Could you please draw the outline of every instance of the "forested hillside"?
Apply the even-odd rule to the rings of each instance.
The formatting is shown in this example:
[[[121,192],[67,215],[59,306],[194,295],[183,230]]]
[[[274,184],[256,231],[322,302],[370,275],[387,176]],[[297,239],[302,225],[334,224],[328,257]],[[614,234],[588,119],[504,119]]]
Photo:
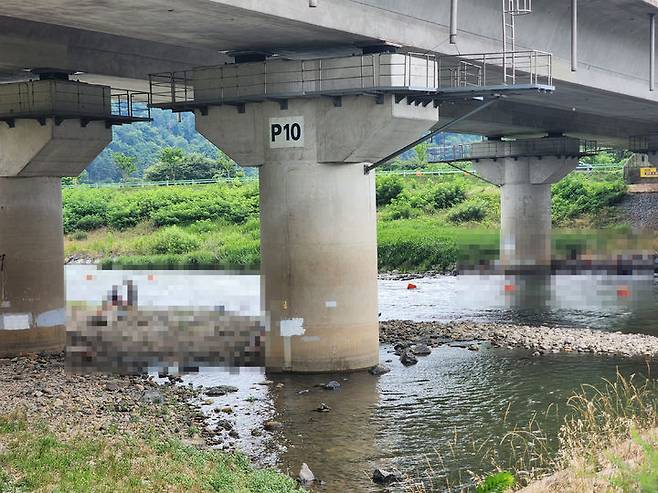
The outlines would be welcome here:
[[[212,158],[218,158],[218,149],[197,132],[194,125],[194,115],[190,113],[173,114],[169,111],[152,109],[153,123],[139,123],[113,127],[113,141],[91,164],[87,169],[88,173],[87,181],[95,182],[120,181],[122,176],[120,171],[115,165],[112,158],[113,153],[121,153],[135,158],[137,169],[133,176],[142,177],[145,169],[156,162],[162,149],[168,147],[175,147],[183,149],[186,153],[197,152]]]

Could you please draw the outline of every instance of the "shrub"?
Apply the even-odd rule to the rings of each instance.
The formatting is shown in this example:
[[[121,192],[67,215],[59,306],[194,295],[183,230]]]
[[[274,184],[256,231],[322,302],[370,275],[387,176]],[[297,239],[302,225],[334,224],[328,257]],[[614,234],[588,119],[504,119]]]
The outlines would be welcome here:
[[[390,204],[394,199],[398,197],[404,188],[402,180],[399,176],[387,175],[376,177],[376,200],[377,206],[384,206]]]
[[[156,254],[183,254],[191,252],[199,247],[199,240],[193,235],[176,226],[172,226],[158,231],[151,236],[143,240],[142,247],[145,253]]]
[[[461,223],[471,221],[482,221],[485,217],[487,208],[486,203],[478,199],[471,199],[452,208],[447,215],[448,220],[454,223]]]
[[[503,493],[509,490],[515,486],[516,482],[514,475],[507,471],[502,471],[489,476],[480,484],[476,488],[476,493]]]
[[[90,215],[84,216],[78,219],[76,226],[75,226],[77,230],[86,231],[90,231],[104,226],[106,222],[106,218],[101,216],[97,214]]]
[[[465,187],[459,183],[445,183],[437,186],[431,192],[433,205],[437,209],[446,209],[462,202],[466,199]]]
[[[587,177],[573,173],[556,184],[552,188],[553,197],[552,204],[552,210],[553,218],[558,222],[573,218],[584,213],[594,213],[619,203],[626,193],[626,187],[620,175],[614,179],[608,178],[602,181],[592,180]]]

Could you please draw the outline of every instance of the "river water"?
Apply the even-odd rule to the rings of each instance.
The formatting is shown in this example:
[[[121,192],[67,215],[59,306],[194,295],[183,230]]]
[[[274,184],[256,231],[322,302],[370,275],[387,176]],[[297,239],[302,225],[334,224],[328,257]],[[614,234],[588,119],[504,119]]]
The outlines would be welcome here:
[[[239,386],[240,391],[202,404],[209,416],[225,416],[212,410],[230,405],[239,417],[235,426],[240,435],[234,444],[263,464],[271,464],[295,475],[304,461],[325,484],[318,490],[330,492],[370,492],[385,491],[369,480],[374,467],[394,468],[414,478],[428,478],[436,486],[468,484],[469,473],[488,470],[482,450],[497,443],[513,425],[525,426],[535,413],[543,414],[543,430],[554,433],[566,408],[566,399],[583,384],[601,384],[603,378],[614,379],[616,372],[645,374],[650,368],[645,361],[574,353],[552,354],[532,359],[527,351],[488,348],[475,352],[460,347],[442,346],[410,368],[403,367],[387,345],[381,345],[381,358],[393,371],[378,378],[363,372],[349,375],[267,375],[259,368],[235,370],[201,368],[198,373],[183,375],[184,384],[205,385],[229,384]],[[407,281],[381,280],[379,284],[381,319],[500,321],[617,330],[658,335],[658,288],[652,274],[633,276],[586,275],[546,277],[539,287],[526,285],[524,279],[471,275],[413,280],[418,289],[407,289]],[[91,266],[69,266],[66,271],[68,301],[98,302],[115,285],[128,278],[138,285],[140,305],[159,306],[216,306],[219,299],[225,308],[247,314],[259,314],[259,276],[230,276],[204,272],[165,272],[97,271]],[[254,438],[250,432],[271,418],[283,423],[283,429]],[[317,386],[333,379],[341,382],[340,390],[330,392]],[[324,414],[313,411],[323,402],[332,409]],[[267,378],[275,383],[262,385]]]

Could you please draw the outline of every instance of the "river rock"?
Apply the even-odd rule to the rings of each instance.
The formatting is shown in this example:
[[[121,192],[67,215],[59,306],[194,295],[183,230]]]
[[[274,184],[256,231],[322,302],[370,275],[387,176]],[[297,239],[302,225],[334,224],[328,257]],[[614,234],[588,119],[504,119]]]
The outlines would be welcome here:
[[[335,381],[331,381],[324,385],[324,388],[327,390],[337,390],[341,385],[339,382]]]
[[[311,483],[315,480],[315,476],[306,463],[303,463],[300,470],[299,475],[299,479],[301,483],[305,485]]]
[[[320,412],[328,412],[332,409],[325,403],[321,403],[319,407],[315,409],[315,411]]]
[[[379,364],[379,365],[373,367],[368,370],[369,373],[375,376],[379,376],[387,373],[391,371],[392,370],[388,367],[384,365]]]
[[[229,431],[233,429],[233,427],[232,423],[226,420],[221,420],[220,418],[217,423],[218,428],[222,428],[225,430]]]
[[[400,357],[400,360],[403,365],[408,366],[415,365],[418,361],[416,357],[411,351],[407,349],[407,350],[404,351]]]
[[[263,428],[268,431],[272,431],[275,430],[280,429],[284,426],[283,425],[282,423],[274,420],[271,420],[264,423]]]
[[[205,394],[211,397],[223,396],[229,393],[237,392],[239,389],[238,387],[227,385],[220,385],[218,386],[210,387],[205,390]]]
[[[400,482],[404,479],[400,473],[394,472],[389,471],[377,468],[373,473],[372,479],[375,483],[387,485],[394,483]]]
[[[431,354],[431,348],[425,344],[422,343],[414,345],[411,349],[411,351],[414,355],[419,356],[426,356],[430,354]]]
[[[162,394],[158,390],[152,389],[144,391],[140,399],[141,401],[146,403],[153,404],[162,403],[164,400]]]

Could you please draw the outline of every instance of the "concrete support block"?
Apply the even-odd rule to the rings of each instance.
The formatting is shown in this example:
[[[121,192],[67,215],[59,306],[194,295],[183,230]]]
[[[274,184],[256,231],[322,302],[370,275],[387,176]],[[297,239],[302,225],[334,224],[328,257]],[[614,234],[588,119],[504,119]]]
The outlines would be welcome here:
[[[551,262],[551,184],[557,182],[578,166],[578,158],[563,155],[512,156],[507,142],[499,142],[502,148],[501,157],[480,159],[475,162],[475,168],[481,176],[501,186],[501,217],[500,262],[505,267],[522,269],[549,266]],[[544,148],[545,144],[541,142],[531,146],[536,149]],[[488,142],[489,149],[496,143]],[[481,144],[474,144],[474,149]]]
[[[394,95],[387,95],[378,104],[372,96],[351,96],[339,98],[291,99],[284,110],[278,102],[267,102],[246,104],[241,112],[233,106],[209,107],[207,116],[197,110],[196,119],[197,130],[242,166],[261,166],[265,163],[285,155],[287,160],[304,160],[325,163],[348,163],[375,162],[416,139],[438,121],[438,110],[430,105],[426,107],[407,104],[406,99],[396,103]],[[270,119],[298,118],[303,117],[304,127],[303,147],[270,148]]]
[[[64,259],[63,244],[61,183],[59,178],[40,177],[36,178],[0,178],[0,357],[13,356],[23,352],[62,351],[65,340],[65,299],[63,263]]]
[[[57,176],[78,176],[101,151],[111,142],[113,132],[100,121],[89,122],[84,128],[77,119],[64,120],[57,125],[53,118],[47,118],[44,125],[34,119],[16,119],[13,128],[0,122],[0,176],[4,177]]]
[[[260,166],[261,253],[262,303],[270,318],[266,352],[266,366],[273,371],[314,372],[355,370],[377,365],[379,352],[378,336],[376,213],[374,173],[364,174],[363,163],[377,160],[423,134],[437,121],[438,113],[435,108],[408,105],[388,97],[378,103],[373,97],[343,97],[339,104],[330,98],[293,99],[285,106],[275,102],[249,103],[240,112],[233,107],[209,107],[206,115],[197,112],[197,129],[240,164]],[[297,125],[286,139],[285,126]]]

